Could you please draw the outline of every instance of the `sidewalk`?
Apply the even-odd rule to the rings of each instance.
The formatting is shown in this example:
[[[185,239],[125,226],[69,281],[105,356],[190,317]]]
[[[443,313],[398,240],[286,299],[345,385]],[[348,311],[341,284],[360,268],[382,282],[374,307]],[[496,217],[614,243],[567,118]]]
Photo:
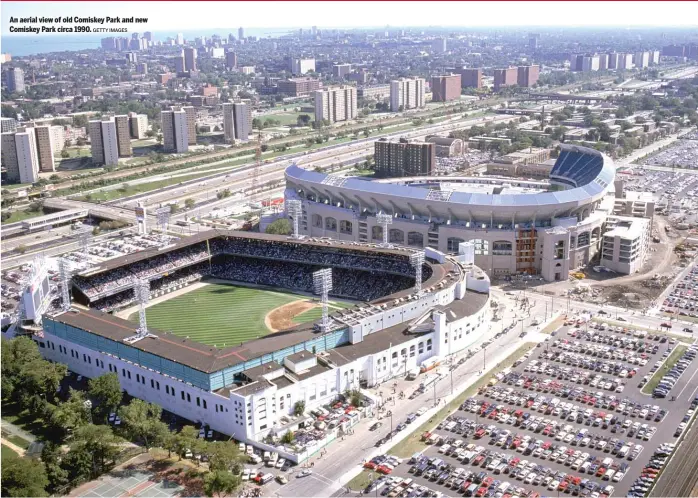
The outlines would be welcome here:
[[[0,420],[0,425],[2,432],[7,434],[12,435],[18,436],[25,439],[31,443],[35,441],[36,437],[32,434],[17,426],[11,423],[4,420]]]

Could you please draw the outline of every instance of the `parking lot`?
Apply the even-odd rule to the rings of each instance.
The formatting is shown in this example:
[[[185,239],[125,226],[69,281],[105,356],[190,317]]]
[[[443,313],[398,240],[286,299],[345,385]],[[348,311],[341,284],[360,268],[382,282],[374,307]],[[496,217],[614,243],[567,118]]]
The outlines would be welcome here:
[[[694,267],[678,282],[677,282],[661,304],[660,311],[667,314],[676,315],[685,319],[689,318],[698,319],[698,267]],[[684,330],[685,332],[692,331],[691,327]]]
[[[688,168],[693,169],[698,168],[698,141],[694,140],[677,140],[674,144],[663,150],[642,161],[643,165]]]
[[[498,382],[481,389],[478,395],[469,398],[431,433],[422,434],[430,446],[407,462],[385,461],[368,463],[376,477],[387,473],[365,491],[386,496],[417,496],[429,490],[447,495],[462,494],[466,496],[549,496],[553,493],[587,496],[626,495],[631,489],[641,495],[647,481],[635,482],[637,478],[654,479],[648,465],[662,466],[672,448],[660,445],[676,441],[678,425],[687,423],[692,413],[689,409],[698,389],[698,376],[687,372],[679,376],[670,393],[678,399],[652,397],[640,391],[656,371],[663,373],[664,363],[680,345],[664,336],[587,321],[563,325],[547,340],[525,356]]]

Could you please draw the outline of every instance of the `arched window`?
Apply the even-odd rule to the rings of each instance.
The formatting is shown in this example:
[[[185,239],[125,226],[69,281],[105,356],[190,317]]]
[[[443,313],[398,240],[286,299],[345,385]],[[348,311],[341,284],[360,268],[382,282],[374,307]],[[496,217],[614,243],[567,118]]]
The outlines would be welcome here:
[[[415,349],[416,351],[415,345],[411,345],[410,348],[410,357],[414,357],[416,353]]]
[[[312,217],[312,226],[322,228],[323,224],[323,217],[317,214],[313,214]]]
[[[565,242],[564,240],[560,240],[555,243],[553,251],[554,251],[554,259],[565,259]]]
[[[512,243],[508,241],[494,241],[493,244],[493,249],[492,251],[493,255],[512,255]]]
[[[325,230],[330,231],[337,231],[337,221],[336,219],[331,217],[327,217],[326,219],[325,217]]]
[[[404,233],[402,230],[396,229],[390,229],[389,232],[389,242],[394,243],[404,244]]]
[[[452,237],[451,237],[447,239],[447,251],[450,252],[457,252],[459,248],[459,244],[460,244],[466,241],[465,240],[460,238]]]
[[[585,232],[580,234],[579,235],[577,241],[577,246],[580,247],[584,247],[589,245],[590,236],[590,232]]]
[[[577,241],[576,236],[572,235],[570,238],[570,249],[575,249],[576,247],[576,243]]]
[[[418,345],[418,350],[419,354],[422,354],[424,351],[424,344],[423,342],[419,342]]]
[[[403,357],[407,356],[407,350],[406,348],[402,348],[401,352],[401,356]]]
[[[597,227],[593,229],[591,233],[591,243],[594,244],[598,242],[600,237],[600,227]]]
[[[379,226],[373,226],[371,230],[373,240],[382,240],[383,236],[383,228]]]
[[[408,234],[408,238],[407,240],[408,246],[417,247],[424,247],[423,234],[418,232],[409,232]]]
[[[432,349],[432,339],[428,339],[427,342],[427,351],[431,351]]]
[[[353,231],[353,227],[352,222],[344,220],[340,220],[340,232],[346,234],[351,234]]]

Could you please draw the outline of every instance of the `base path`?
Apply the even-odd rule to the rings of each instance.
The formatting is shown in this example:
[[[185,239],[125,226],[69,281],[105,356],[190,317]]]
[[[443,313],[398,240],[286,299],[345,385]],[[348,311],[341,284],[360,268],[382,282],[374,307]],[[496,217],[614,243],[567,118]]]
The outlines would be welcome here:
[[[316,307],[318,304],[308,300],[297,300],[274,309],[265,316],[265,326],[272,332],[274,332],[292,327],[294,325],[293,318],[307,311]]]

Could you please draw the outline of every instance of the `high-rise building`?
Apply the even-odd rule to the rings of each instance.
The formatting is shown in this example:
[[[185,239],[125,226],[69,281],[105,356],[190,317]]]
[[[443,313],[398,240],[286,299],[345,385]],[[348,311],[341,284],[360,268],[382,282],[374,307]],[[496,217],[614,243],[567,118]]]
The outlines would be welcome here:
[[[444,38],[437,38],[433,40],[432,41],[431,45],[432,49],[432,52],[437,53],[446,53],[447,51],[447,40]]]
[[[138,74],[140,74],[144,75],[148,74],[148,64],[144,62],[140,62],[139,64],[138,62],[136,69]]]
[[[584,55],[582,61],[582,71],[587,72],[598,71],[600,66],[600,61],[598,55]]]
[[[334,78],[342,79],[351,72],[352,68],[352,64],[335,64],[332,68]]]
[[[497,91],[502,87],[507,86],[516,85],[518,81],[518,69],[514,67],[503,69],[494,69],[494,90]]]
[[[461,88],[482,88],[482,69],[478,68],[455,68],[450,72],[458,74],[461,76]]]
[[[570,58],[570,71],[581,72],[583,68],[584,55],[576,54],[572,54]]]
[[[375,169],[377,176],[386,177],[426,176],[432,174],[436,165],[436,148],[434,143],[416,142],[402,138],[396,141],[389,141],[386,137],[375,142],[374,149]]]
[[[620,53],[619,56],[617,69],[633,69],[633,54],[629,53]]]
[[[234,103],[222,103],[222,109],[223,121],[224,135],[226,142],[234,142],[235,137],[234,116]]]
[[[95,164],[108,166],[118,164],[119,154],[119,140],[117,132],[117,123],[114,117],[100,119],[89,121],[89,134],[91,143],[92,159]]]
[[[634,54],[633,62],[636,68],[645,68],[649,66],[649,52],[642,52],[642,51]]]
[[[517,69],[517,83],[520,87],[524,87],[529,88],[535,85],[539,78],[539,65],[529,65],[527,66],[519,66]]]
[[[197,60],[197,50],[192,47],[184,47],[184,53],[185,71],[197,71],[196,58]]]
[[[25,91],[24,76],[24,71],[20,68],[12,68],[7,71],[6,83],[8,92],[13,93],[21,93]]]
[[[599,70],[606,70],[608,69],[609,55],[604,53],[600,54],[599,55]]]
[[[675,57],[683,57],[687,56],[686,49],[686,45],[669,45],[663,47],[661,53],[666,56]]]
[[[146,137],[146,135],[148,124],[148,116],[144,114],[136,114],[134,111],[128,114],[129,121],[129,125],[130,137],[134,139],[142,139]]]
[[[197,142],[196,137],[196,109],[192,106],[185,106],[181,108],[185,112],[187,124],[187,132],[188,145],[196,145]]]
[[[540,38],[540,34],[529,34],[529,50],[533,52],[535,52],[538,48],[538,46]]]
[[[186,65],[184,55],[182,52],[180,55],[179,55],[174,58],[175,72],[176,73],[178,74],[183,73],[186,71]]]
[[[0,118],[1,132],[4,133],[9,132],[13,132],[17,130],[17,121],[13,118],[5,117]]]
[[[660,62],[660,51],[656,50],[650,52],[650,65],[658,65]]]
[[[238,40],[243,41],[244,39],[244,31],[243,27],[240,27],[238,30]]]
[[[399,112],[409,109],[423,107],[425,103],[424,95],[425,91],[424,87],[425,81],[423,78],[401,78],[390,82],[390,103],[392,112]]]
[[[181,108],[173,108],[170,110],[161,112],[163,139],[163,146],[165,151],[181,153],[187,152],[189,143],[188,134],[187,113]]]
[[[249,103],[236,102],[233,106],[234,127],[235,139],[243,142],[247,142],[252,131],[252,116],[251,107]]]
[[[130,140],[131,131],[130,130],[129,115],[119,115],[115,117],[118,151],[119,157],[127,157],[132,156],[132,148]]]
[[[447,75],[435,76],[431,78],[432,101],[437,102],[444,102],[459,99],[461,94],[461,76],[457,74]]]
[[[184,40],[182,32],[177,34],[176,43],[179,47],[180,46],[184,44]]]
[[[229,51],[225,53],[226,67],[228,69],[233,69],[237,67],[237,57],[236,52],[232,51]]]
[[[54,153],[56,148],[54,142],[54,134],[50,125],[40,125],[33,128],[36,136],[36,147],[39,169],[43,172],[55,172],[55,164]]]
[[[290,64],[290,70],[292,74],[297,75],[302,75],[308,72],[315,72],[315,59],[292,58]]]
[[[615,52],[614,52],[607,54],[608,56],[607,65],[607,69],[612,70],[618,69],[619,54]]]
[[[38,177],[39,165],[36,142],[36,136],[33,129],[26,129],[28,130],[9,133],[2,133],[1,146],[1,151],[2,165],[6,168],[8,180],[13,183],[34,183],[38,181]]]
[[[343,86],[324,88],[314,93],[315,109],[315,120],[318,122],[325,120],[332,123],[351,120],[357,118],[357,89],[353,86]]]

